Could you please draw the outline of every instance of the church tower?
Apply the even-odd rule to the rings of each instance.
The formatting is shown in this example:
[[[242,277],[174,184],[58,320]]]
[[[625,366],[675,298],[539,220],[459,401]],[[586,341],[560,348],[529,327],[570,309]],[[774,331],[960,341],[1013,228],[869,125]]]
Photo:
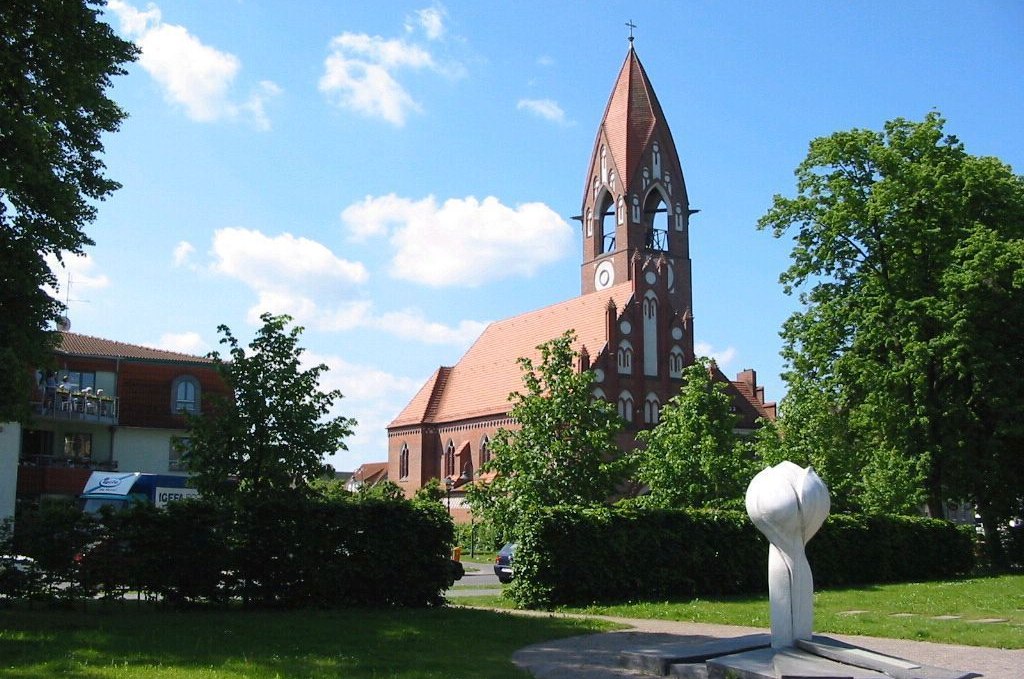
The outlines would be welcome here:
[[[630,41],[629,51],[619,73],[598,129],[586,178],[581,215],[583,234],[583,252],[581,272],[582,294],[588,294],[631,280],[638,301],[662,291],[665,297],[656,301],[681,323],[687,336],[681,339],[691,360],[693,341],[691,275],[688,238],[689,218],[696,211],[690,209],[684,178],[672,135],[651,83]]]
[[[440,479],[452,492],[452,513],[460,521],[471,520],[462,503],[463,485],[475,479],[491,457],[491,441],[501,430],[518,428],[511,416],[508,394],[524,389],[520,358],[541,361],[539,346],[572,328],[576,338],[573,349],[579,352],[578,369],[593,371],[593,396],[611,402],[625,425],[618,438],[623,451],[637,447],[636,432],[658,424],[662,405],[679,392],[686,367],[694,362],[691,268],[688,239],[689,217],[693,214],[675,145],[661,106],[631,43],[599,125],[587,172],[580,219],[583,235],[581,295],[490,324],[454,366],[441,366],[388,426],[388,476],[410,497],[432,479]],[[758,417],[774,418],[774,404],[766,403],[753,370],[745,370],[732,382],[716,366],[714,378],[725,383],[734,403],[738,429],[754,430]]]

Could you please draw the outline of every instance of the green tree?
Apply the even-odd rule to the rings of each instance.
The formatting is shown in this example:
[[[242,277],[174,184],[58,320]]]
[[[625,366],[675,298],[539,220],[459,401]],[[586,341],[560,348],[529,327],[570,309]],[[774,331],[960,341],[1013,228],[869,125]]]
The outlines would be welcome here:
[[[344,417],[326,417],[335,401],[343,397],[339,391],[321,392],[319,386],[320,377],[328,368],[322,364],[303,369],[301,359],[304,350],[298,344],[303,328],[297,326],[287,329],[291,317],[264,313],[261,317],[263,324],[246,350],[223,324],[217,329],[224,335],[220,342],[229,346],[229,359],[225,361],[217,351],[210,354],[230,391],[229,399],[211,394],[212,412],[188,417],[190,442],[183,454],[197,489],[212,495],[259,496],[287,490],[307,490],[310,483],[324,474],[324,456],[346,448],[344,441],[351,433],[355,421]]]
[[[723,382],[714,379],[714,367],[709,359],[701,358],[684,370],[682,388],[661,410],[659,422],[654,428],[637,432],[637,438],[644,446],[638,457],[637,478],[650,492],[639,500],[646,506],[664,508],[699,507],[741,507],[745,488],[751,477],[751,465],[747,447],[733,432],[736,416],[731,413],[732,400]]]
[[[780,277],[788,294],[799,289],[803,308],[788,319],[782,330],[789,382],[826,413],[785,429],[786,445],[799,445],[793,438],[806,437],[835,440],[837,431],[851,434],[837,453],[847,455],[852,444],[861,476],[848,484],[860,487],[862,502],[882,504],[900,494],[899,486],[922,489],[932,515],[941,516],[945,501],[968,500],[977,503],[996,559],[999,552],[997,523],[1010,516],[1024,489],[1024,411],[1024,382],[1006,372],[1024,363],[1024,180],[996,158],[969,156],[960,141],[944,132],[944,119],[932,112],[920,123],[897,119],[886,123],[883,131],[852,130],[813,140],[807,157],[797,169],[797,195],[793,198],[777,197],[759,227],[794,238],[791,266]]]
[[[406,500],[404,492],[395,482],[388,480],[384,480],[373,484],[364,484],[359,487],[356,496],[361,499],[374,499],[399,502]]]
[[[136,46],[117,37],[97,15],[104,2],[93,0],[6,0],[0,7],[0,364],[0,421],[23,419],[27,414],[27,392],[32,371],[47,364],[58,336],[51,330],[64,308],[45,288],[57,289],[57,281],[45,258],[79,253],[92,242],[82,229],[96,218],[97,204],[120,186],[104,176],[101,134],[116,131],[126,114],[105,94],[113,76],[126,73],[122,65],[137,58]]]
[[[481,470],[496,473],[491,483],[473,485],[466,493],[474,514],[492,522],[504,540],[517,536],[516,527],[533,509],[556,506],[596,506],[607,501],[622,478],[625,459],[619,453],[614,437],[623,425],[612,405],[593,396],[593,372],[576,369],[578,354],[571,348],[576,334],[570,330],[560,337],[540,345],[541,361],[537,366],[528,358],[519,358],[526,393],[515,392],[508,398],[512,402],[511,419],[520,426],[517,430],[500,429],[491,441],[492,458]]]

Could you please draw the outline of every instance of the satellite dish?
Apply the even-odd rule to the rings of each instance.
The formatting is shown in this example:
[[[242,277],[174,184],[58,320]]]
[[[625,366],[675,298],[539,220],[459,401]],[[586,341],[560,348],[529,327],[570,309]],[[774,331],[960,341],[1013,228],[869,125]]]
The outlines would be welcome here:
[[[59,328],[57,329],[63,332],[68,332],[71,328],[71,324],[70,319],[66,316],[62,316],[58,318],[57,327]]]

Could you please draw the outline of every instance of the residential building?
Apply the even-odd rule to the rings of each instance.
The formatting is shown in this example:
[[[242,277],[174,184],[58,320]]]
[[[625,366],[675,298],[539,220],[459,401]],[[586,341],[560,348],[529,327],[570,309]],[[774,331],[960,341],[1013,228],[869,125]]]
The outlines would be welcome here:
[[[347,480],[345,484],[345,489],[351,492],[356,492],[363,487],[372,487],[384,481],[388,480],[388,462],[381,462],[365,463],[359,466],[351,475]]]
[[[32,419],[23,425],[4,424],[5,430],[17,431],[10,436],[9,446],[17,450],[17,498],[30,501],[53,496],[72,497],[78,494],[92,471],[102,470],[187,475],[177,443],[183,439],[187,446],[185,413],[203,413],[210,394],[229,393],[211,359],[62,331],[55,354],[54,369],[37,371],[37,387],[31,397]]]
[[[450,480],[452,511],[457,518],[466,518],[460,489],[490,457],[489,442],[500,427],[514,428],[507,395],[523,389],[520,356],[539,362],[537,346],[574,329],[580,370],[593,370],[596,376],[594,395],[615,404],[626,425],[618,443],[625,451],[636,447],[635,433],[657,424],[662,405],[681,390],[683,369],[695,361],[689,222],[697,210],[692,209],[674,139],[650,81],[631,43],[599,126],[584,180],[580,224],[582,239],[581,294],[573,299],[490,324],[456,365],[440,367],[389,425],[388,476],[410,495],[431,479]],[[715,367],[715,377],[727,385],[740,432],[752,432],[758,418],[775,418],[775,404],[767,402],[753,370],[745,370],[731,381]]]

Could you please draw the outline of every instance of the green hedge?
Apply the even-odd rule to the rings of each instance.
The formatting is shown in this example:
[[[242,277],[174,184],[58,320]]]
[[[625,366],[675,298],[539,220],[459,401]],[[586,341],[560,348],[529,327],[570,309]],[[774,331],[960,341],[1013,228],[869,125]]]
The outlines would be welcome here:
[[[519,606],[534,608],[641,600],[664,600],[767,591],[767,542],[743,512],[696,510],[577,509],[559,508],[538,512],[526,528],[516,553],[515,574],[508,593]],[[974,563],[970,536],[946,522],[902,517],[854,517],[839,515],[830,517],[808,546],[808,556],[817,587],[952,577],[967,572]]]
[[[61,587],[36,589],[63,597],[121,596],[127,589],[153,595],[173,605],[240,600],[251,606],[338,608],[360,606],[424,606],[441,604],[443,591],[452,584],[449,556],[453,538],[452,520],[438,503],[420,503],[385,499],[304,497],[297,495],[256,500],[241,507],[231,507],[200,499],[171,504],[165,510],[138,503],[126,511],[106,514],[98,522],[74,509],[23,515],[15,525],[14,541],[20,553],[35,557]],[[3,594],[25,596],[25,586],[13,582]],[[58,545],[51,535],[64,537],[75,535],[76,539]]]

